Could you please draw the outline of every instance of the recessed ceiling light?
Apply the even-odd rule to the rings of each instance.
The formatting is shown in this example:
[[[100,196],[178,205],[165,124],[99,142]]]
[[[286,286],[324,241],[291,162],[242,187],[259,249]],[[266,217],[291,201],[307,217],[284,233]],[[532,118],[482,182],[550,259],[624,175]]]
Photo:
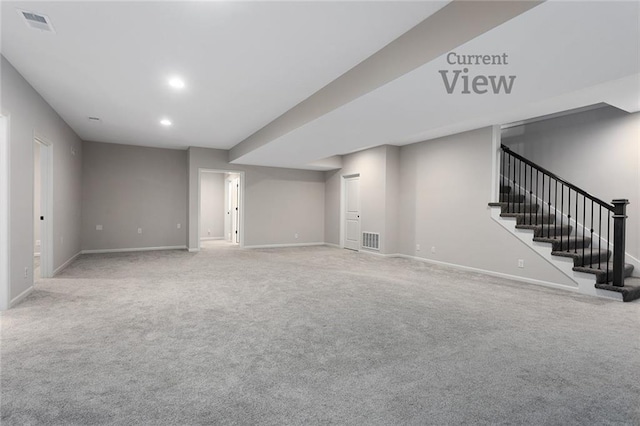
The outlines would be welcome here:
[[[168,84],[173,88],[177,89],[181,89],[185,87],[185,81],[178,77],[172,77],[168,80]]]
[[[165,118],[165,119],[160,120],[160,124],[164,126],[171,126],[172,124],[172,122],[168,119]]]

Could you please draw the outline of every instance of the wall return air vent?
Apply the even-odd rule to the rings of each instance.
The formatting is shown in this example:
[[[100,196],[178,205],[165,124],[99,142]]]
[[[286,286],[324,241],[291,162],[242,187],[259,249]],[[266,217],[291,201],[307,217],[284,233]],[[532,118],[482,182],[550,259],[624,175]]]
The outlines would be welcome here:
[[[28,27],[39,30],[49,32],[55,33],[55,31],[48,16],[42,14],[24,10],[17,9],[18,14],[20,15]]]
[[[380,234],[378,233],[367,232],[363,232],[362,237],[362,247],[367,249],[380,250]]]

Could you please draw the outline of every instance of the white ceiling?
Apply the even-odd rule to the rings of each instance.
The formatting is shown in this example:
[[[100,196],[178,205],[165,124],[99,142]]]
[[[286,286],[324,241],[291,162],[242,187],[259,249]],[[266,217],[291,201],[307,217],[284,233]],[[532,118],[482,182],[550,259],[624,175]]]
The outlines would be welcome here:
[[[637,111],[640,107],[639,2],[577,2],[549,1],[458,47],[455,51],[462,54],[509,54],[509,66],[471,66],[469,74],[516,75],[512,93],[508,95],[446,93],[439,70],[451,70],[464,68],[447,64],[445,55],[239,158],[237,163],[299,168],[300,163],[319,170],[327,168],[310,164],[325,157],[347,153],[382,144],[403,145],[486,126],[507,123],[603,102]]]
[[[282,114],[432,14],[449,2],[317,2],[2,2],[2,53],[84,140],[175,148],[195,146],[229,149]],[[236,159],[236,163],[283,167],[330,169],[336,162],[310,164],[321,159],[383,144],[401,145],[494,124],[502,124],[602,102],[633,110],[640,107],[639,1],[549,1],[544,3],[455,49],[460,54],[509,54],[509,66],[472,66],[470,74],[516,75],[511,95],[447,95],[439,71],[462,68],[447,64],[443,56]],[[50,15],[57,34],[41,33],[27,28],[15,11],[16,7]],[[178,94],[168,89],[165,79],[172,74],[183,75],[188,87]],[[170,117],[175,125],[165,129],[157,123],[162,116]],[[87,116],[101,116],[102,124],[89,123]]]
[[[285,112],[444,6],[447,2],[401,2],[395,1],[349,2],[19,2],[2,1],[2,53],[74,130],[85,140],[174,148],[196,146],[228,149]],[[49,16],[56,31],[55,35],[28,28],[16,12],[17,7]],[[166,78],[178,73],[186,79],[187,88],[178,94],[167,87]],[[167,129],[158,123],[166,115],[175,124]],[[89,116],[101,117],[102,122],[97,124],[87,121]]]

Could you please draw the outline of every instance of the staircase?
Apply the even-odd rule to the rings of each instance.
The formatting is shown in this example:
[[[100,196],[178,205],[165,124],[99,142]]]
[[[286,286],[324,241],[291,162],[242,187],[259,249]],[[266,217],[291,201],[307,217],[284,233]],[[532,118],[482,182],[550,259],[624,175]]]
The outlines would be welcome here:
[[[552,257],[573,259],[572,271],[594,275],[595,288],[605,292],[616,292],[625,302],[640,299],[640,278],[632,277],[634,266],[624,262],[624,237],[627,200],[614,200],[613,204],[606,203],[594,197],[572,184],[513,152],[502,145],[499,202],[488,203],[492,207],[500,208],[500,217],[509,220],[515,219],[515,229],[533,230],[533,242],[549,244]]]

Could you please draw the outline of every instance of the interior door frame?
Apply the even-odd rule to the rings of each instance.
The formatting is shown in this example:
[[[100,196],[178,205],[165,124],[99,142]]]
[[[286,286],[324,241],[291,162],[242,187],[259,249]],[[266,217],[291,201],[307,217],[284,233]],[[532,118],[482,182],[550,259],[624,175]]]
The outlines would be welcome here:
[[[239,232],[240,236],[239,245],[242,249],[245,244],[244,220],[245,216],[244,207],[244,199],[245,173],[244,171],[220,169],[198,168],[197,195],[197,236],[198,234],[197,243],[197,251],[201,249],[200,233],[201,219],[201,179],[203,173],[219,173],[224,175],[226,173],[239,175],[239,190],[240,190],[238,215],[239,217]]]
[[[346,202],[346,181],[351,178],[356,178],[356,177],[360,180],[360,173],[351,173],[353,174],[341,175],[341,185],[340,208],[340,248],[345,249],[345,232],[346,234],[345,226],[346,216],[345,212]],[[361,208],[361,198],[359,195],[358,204],[358,210],[360,214],[360,220],[362,215]],[[360,251],[360,246],[357,250]],[[359,223],[361,224],[361,219]]]
[[[41,247],[40,257],[41,261],[40,270],[40,274],[41,278],[49,278],[53,277],[53,259],[54,255],[53,230],[53,145],[42,136],[34,134],[34,144],[40,144],[40,151],[41,183],[40,187],[41,193],[41,212],[45,219],[41,223]],[[32,200],[35,196],[35,181],[32,190]],[[32,218],[35,218],[35,206],[33,206],[32,214]],[[35,152],[31,161],[35,164]]]
[[[9,167],[10,163],[9,159],[10,151],[9,141],[10,129],[10,117],[8,114],[0,113],[0,310],[8,310],[10,303],[10,288],[9,284],[10,268],[9,254],[10,234],[10,199],[9,195],[10,187],[10,172]]]

